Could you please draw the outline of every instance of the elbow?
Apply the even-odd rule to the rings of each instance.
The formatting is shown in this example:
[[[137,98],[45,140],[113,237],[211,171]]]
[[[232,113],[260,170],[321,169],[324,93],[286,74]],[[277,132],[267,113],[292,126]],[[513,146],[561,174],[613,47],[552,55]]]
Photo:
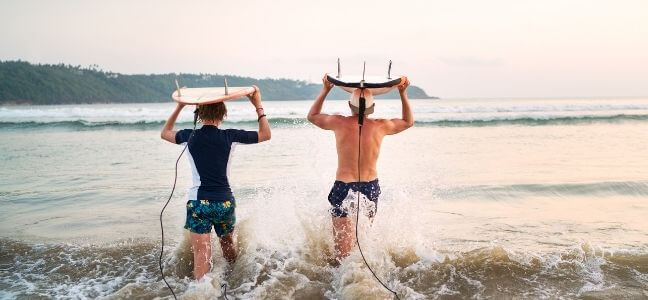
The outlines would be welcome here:
[[[267,141],[271,139],[271,132],[269,131],[261,134],[259,134],[259,143]]]
[[[310,114],[307,115],[307,120],[311,123],[313,123],[313,119],[314,115]]]
[[[414,126],[414,121],[415,120],[411,119],[407,121],[406,124],[406,128],[410,128]]]
[[[160,138],[163,140],[173,143],[175,143],[175,136],[173,132],[174,131],[163,130],[160,134]]]

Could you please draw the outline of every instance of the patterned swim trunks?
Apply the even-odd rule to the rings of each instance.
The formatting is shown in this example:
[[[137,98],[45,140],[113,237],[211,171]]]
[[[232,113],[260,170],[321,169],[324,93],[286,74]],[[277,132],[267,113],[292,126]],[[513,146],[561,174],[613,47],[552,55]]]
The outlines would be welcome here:
[[[222,201],[204,200],[189,200],[187,203],[187,214],[184,228],[199,234],[205,234],[211,232],[212,225],[218,237],[221,237],[230,233],[234,230],[236,220],[235,213],[236,204],[233,195],[229,200]]]
[[[365,209],[366,215],[369,217],[373,217],[376,212],[378,199],[381,193],[381,190],[377,179],[367,182],[355,182],[347,183],[336,180],[329,194],[328,199],[331,206],[330,212],[333,217],[346,217],[354,204],[344,200],[348,197],[349,190],[353,191],[354,193],[359,192],[366,197],[371,205]]]

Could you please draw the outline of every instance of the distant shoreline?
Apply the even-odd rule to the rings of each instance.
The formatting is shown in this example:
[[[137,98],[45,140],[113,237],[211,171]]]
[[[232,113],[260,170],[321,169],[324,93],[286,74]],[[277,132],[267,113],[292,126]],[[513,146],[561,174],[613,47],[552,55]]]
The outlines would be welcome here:
[[[100,105],[123,104],[145,104],[168,103],[176,103],[171,99],[167,100],[157,100],[145,101],[123,102],[116,101],[108,102],[72,103],[61,103],[43,104],[22,102],[10,102],[0,103],[0,107],[30,106],[45,106],[68,105]],[[280,100],[264,99],[264,101],[275,102],[307,101],[312,101],[315,99],[300,99]],[[430,97],[425,99],[411,98],[409,100],[442,100],[441,98],[435,97]],[[380,99],[380,101],[400,101],[399,99],[393,98],[388,98],[384,99]],[[348,101],[348,99],[328,99],[325,101]],[[232,100],[236,102],[244,101],[245,100],[237,99],[239,100]]]
[[[321,84],[310,83],[303,81],[284,79],[260,79],[232,75],[210,74],[137,74],[129,75],[100,70],[96,67],[84,68],[80,66],[41,64],[37,65],[22,61],[0,61],[0,105],[36,105],[81,104],[152,103],[165,101],[151,99],[169,99],[171,94],[175,89],[175,80],[179,81],[182,86],[197,87],[222,86],[226,77],[230,86],[245,86],[256,85],[261,89],[264,100],[279,101],[315,99],[321,88]],[[407,89],[411,99],[437,99],[426,94],[424,90],[416,86],[411,86]],[[348,93],[335,88],[329,95],[328,99],[348,99]],[[395,90],[375,98],[379,99],[400,98]]]

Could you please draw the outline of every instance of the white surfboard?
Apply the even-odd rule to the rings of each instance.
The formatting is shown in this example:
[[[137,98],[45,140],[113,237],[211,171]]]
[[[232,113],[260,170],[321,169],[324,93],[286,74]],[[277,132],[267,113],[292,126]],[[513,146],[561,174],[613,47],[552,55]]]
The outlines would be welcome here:
[[[221,87],[185,88],[187,87],[180,88],[177,79],[175,82],[177,90],[172,93],[172,99],[177,102],[190,105],[211,104],[241,98],[251,94],[255,92],[255,87],[250,86],[244,87],[229,87],[227,84],[227,80],[224,81],[225,86]]]
[[[172,95],[173,100],[182,103],[190,105],[203,104],[210,104],[241,98],[253,93],[255,91],[254,87],[228,87],[226,93],[225,87],[208,87],[204,88],[182,88],[175,91]]]

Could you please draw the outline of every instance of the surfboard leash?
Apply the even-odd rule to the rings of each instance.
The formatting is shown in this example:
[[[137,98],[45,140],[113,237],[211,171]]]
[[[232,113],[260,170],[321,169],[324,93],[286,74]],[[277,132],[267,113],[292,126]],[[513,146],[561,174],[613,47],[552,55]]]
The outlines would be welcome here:
[[[393,294],[396,299],[400,300],[400,299],[397,293],[386,285],[376,274],[370,266],[367,261],[363,253],[359,240],[358,228],[360,211],[360,191],[361,190],[357,189],[357,207],[356,218],[355,231],[356,243],[362,258],[365,264],[374,277],[382,286]],[[366,106],[364,95],[364,88],[361,88],[361,93],[359,99],[359,103],[360,105],[359,110],[358,123],[359,127],[358,152],[358,182],[362,181],[361,180],[361,159],[360,161],[361,154],[361,142],[362,130],[364,119],[364,114]],[[364,73],[363,76],[364,79]]]
[[[168,198],[160,213],[159,220],[160,220],[161,236],[161,247],[159,259],[159,266],[162,278],[168,288],[172,292],[173,298],[177,300],[176,294],[173,289],[167,281],[164,274],[162,261],[163,257],[164,249],[164,237],[163,218],[163,214],[170,201],[171,200],[175,190],[177,182],[178,164],[180,159],[186,150],[188,146],[190,141],[194,134],[196,129],[197,123],[198,110],[194,111],[194,126],[185,146],[184,146],[175,163],[174,179],[172,189]]]

